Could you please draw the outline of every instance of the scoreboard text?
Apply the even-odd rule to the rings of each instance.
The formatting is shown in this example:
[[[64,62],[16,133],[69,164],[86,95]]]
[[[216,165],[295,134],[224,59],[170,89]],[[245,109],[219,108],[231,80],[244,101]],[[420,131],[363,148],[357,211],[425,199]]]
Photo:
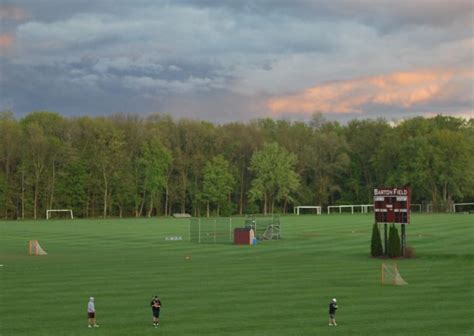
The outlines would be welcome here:
[[[408,224],[410,221],[410,188],[374,188],[374,208],[375,218],[377,223],[391,223]]]

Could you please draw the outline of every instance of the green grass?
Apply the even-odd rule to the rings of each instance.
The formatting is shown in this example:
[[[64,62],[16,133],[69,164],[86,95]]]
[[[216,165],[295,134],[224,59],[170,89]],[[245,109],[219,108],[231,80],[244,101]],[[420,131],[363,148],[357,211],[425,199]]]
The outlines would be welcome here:
[[[369,251],[372,215],[325,215],[316,216],[282,217],[284,240],[260,243],[256,246],[198,245],[183,241],[165,241],[166,236],[187,236],[187,220],[172,219],[76,220],[0,222],[0,276],[0,335],[171,335],[473,335],[474,272],[474,215],[414,215],[407,230],[408,244],[416,249],[417,258],[398,261],[401,276],[410,284],[406,286],[383,286],[379,284],[381,260],[368,258]],[[160,295],[163,304],[161,325],[157,331],[151,324],[150,299],[155,294]],[[99,329],[87,329],[86,307],[89,296],[95,296]],[[327,326],[327,305],[332,296],[338,298],[337,329]],[[35,257],[26,255],[28,239],[38,239],[49,255]],[[187,255],[193,256],[190,261],[184,260]]]

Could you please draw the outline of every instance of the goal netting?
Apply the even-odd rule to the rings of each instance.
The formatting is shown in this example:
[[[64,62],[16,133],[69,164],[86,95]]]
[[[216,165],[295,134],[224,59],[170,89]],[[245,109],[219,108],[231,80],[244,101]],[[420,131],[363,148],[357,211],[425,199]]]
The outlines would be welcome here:
[[[397,264],[390,264],[382,263],[381,268],[381,283],[383,284],[398,285],[406,285],[408,284],[401,276],[398,270]]]
[[[374,205],[372,204],[355,204],[353,205],[332,205],[327,207],[327,212],[328,214],[335,213],[343,214],[344,213],[352,213],[350,214],[359,213],[369,213],[374,211]],[[338,209],[334,211],[330,211],[333,209]]]
[[[29,255],[33,255],[38,256],[43,255],[47,255],[47,252],[43,250],[38,241],[39,240],[30,240],[29,243]]]
[[[241,218],[190,218],[189,227],[189,238],[190,242],[205,244],[232,244],[234,241],[234,229],[244,227],[253,229],[255,236],[258,240],[276,240],[281,239],[281,226],[279,218],[280,217],[275,216],[259,218],[250,217],[245,219]]]
[[[189,225],[189,239],[191,242],[205,244],[229,244],[233,242],[233,222],[231,218],[191,218]]]
[[[452,211],[456,213],[467,213],[474,214],[474,203],[453,203],[452,207]]]
[[[320,206],[296,206],[294,209],[294,214],[298,215],[303,214],[313,214],[321,215],[322,209],[322,207]]]
[[[52,218],[67,218],[74,219],[72,209],[48,209],[46,212],[46,219],[48,220]]]

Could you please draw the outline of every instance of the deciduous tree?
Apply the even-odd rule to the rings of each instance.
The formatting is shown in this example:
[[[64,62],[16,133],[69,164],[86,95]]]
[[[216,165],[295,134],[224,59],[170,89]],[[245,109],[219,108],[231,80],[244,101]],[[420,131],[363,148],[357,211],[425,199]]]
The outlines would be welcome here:
[[[297,175],[294,170],[296,162],[296,156],[278,145],[277,143],[268,143],[260,150],[255,152],[252,157],[250,169],[255,176],[252,182],[252,186],[249,192],[253,199],[263,201],[263,213],[267,215],[269,206],[273,214],[275,201],[281,200],[297,189],[299,184],[299,180]]]
[[[232,175],[229,162],[223,158],[224,157],[220,155],[215,157],[210,161],[206,163],[204,170],[204,175],[202,197],[206,204],[207,217],[209,217],[210,211],[210,205],[213,204],[217,206],[217,214],[219,217],[219,210],[221,205],[227,200],[230,193],[233,190],[235,182],[234,176]]]

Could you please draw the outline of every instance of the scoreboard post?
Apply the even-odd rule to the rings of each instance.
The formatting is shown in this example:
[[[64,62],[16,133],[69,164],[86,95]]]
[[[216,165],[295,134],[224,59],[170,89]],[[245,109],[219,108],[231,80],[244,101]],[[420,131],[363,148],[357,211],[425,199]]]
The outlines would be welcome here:
[[[384,224],[384,253],[387,254],[387,228],[389,224],[401,224],[401,248],[402,256],[405,256],[406,238],[406,225],[410,223],[410,195],[411,191],[409,187],[404,187],[400,188],[374,188],[374,208],[375,220],[377,224]]]

